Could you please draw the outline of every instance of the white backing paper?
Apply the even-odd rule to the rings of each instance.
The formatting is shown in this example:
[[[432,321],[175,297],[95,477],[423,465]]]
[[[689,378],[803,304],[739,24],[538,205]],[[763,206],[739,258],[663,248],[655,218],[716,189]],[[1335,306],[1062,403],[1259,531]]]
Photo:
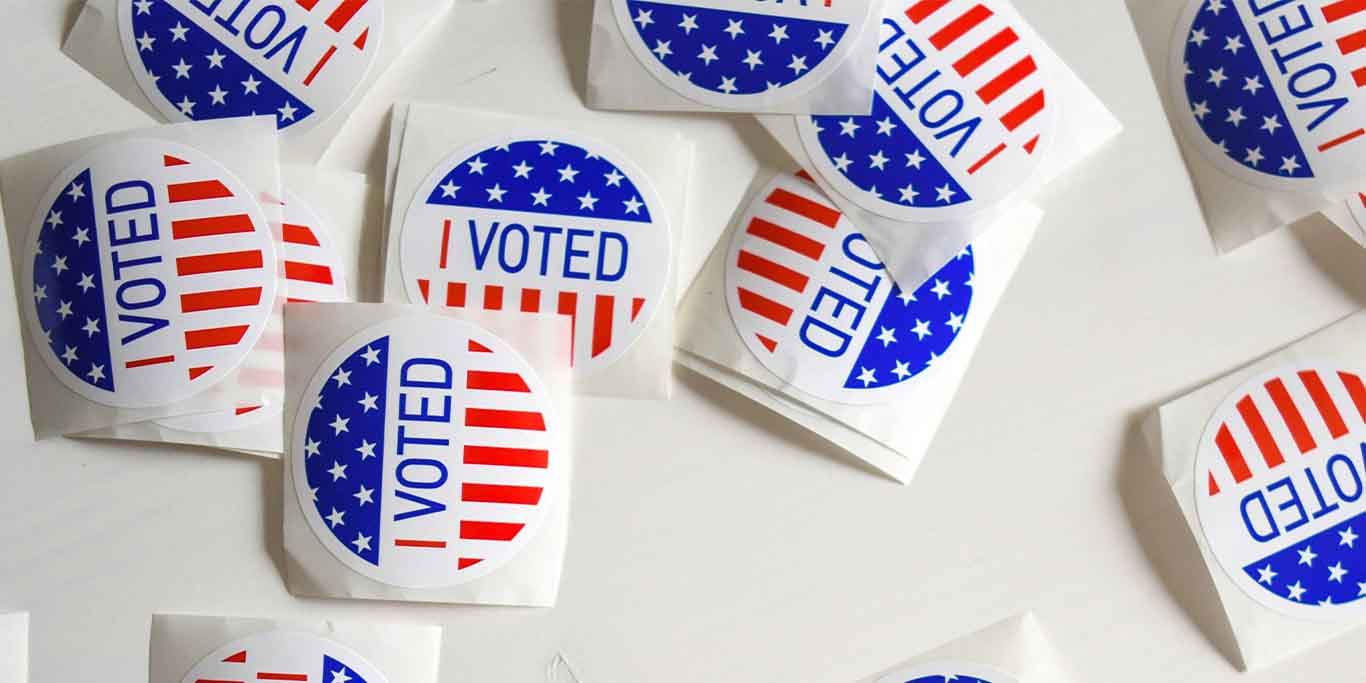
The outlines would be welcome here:
[[[24,613],[13,613],[11,614],[0,614],[0,683],[28,683],[28,615]]]
[[[864,679],[863,683],[926,683],[919,678],[941,668],[973,668],[978,671],[995,670],[1009,677],[1005,682],[992,679],[987,683],[1068,683],[1075,680],[1066,669],[1032,612],[1002,621],[913,658],[878,675]],[[971,671],[965,671],[966,675],[981,676]]]

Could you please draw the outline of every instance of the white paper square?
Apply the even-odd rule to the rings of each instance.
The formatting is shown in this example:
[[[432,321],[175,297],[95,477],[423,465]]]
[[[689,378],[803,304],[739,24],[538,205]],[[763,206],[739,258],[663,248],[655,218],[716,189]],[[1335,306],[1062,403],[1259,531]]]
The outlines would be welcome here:
[[[0,614],[0,683],[28,683],[28,615],[24,613],[13,613],[11,614]]]
[[[1066,683],[1075,680],[1064,668],[1058,655],[1031,612],[1002,621],[913,658],[883,673],[864,679],[863,683],[905,683],[909,680],[918,681],[921,675],[932,675],[926,669],[947,671],[955,662],[970,668],[974,665],[990,667],[1012,678],[1005,681],[992,680],[988,683]]]

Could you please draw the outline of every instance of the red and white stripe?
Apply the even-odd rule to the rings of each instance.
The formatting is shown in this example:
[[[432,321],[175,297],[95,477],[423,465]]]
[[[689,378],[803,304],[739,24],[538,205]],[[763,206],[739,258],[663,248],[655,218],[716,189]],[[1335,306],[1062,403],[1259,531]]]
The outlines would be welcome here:
[[[355,32],[347,33],[347,27],[371,0],[295,0],[296,4],[311,13],[317,12],[319,16],[326,16],[323,23],[335,33],[350,35]],[[364,50],[368,37],[370,26],[365,26],[360,28],[352,43],[357,50]]]
[[[246,683],[251,680],[267,682],[286,682],[307,683],[310,679],[309,675],[304,673],[291,673],[267,671],[263,671],[242,679],[204,678],[197,678],[194,683]],[[241,650],[222,659],[222,663],[237,664],[248,664],[248,650]]]
[[[1331,31],[1337,36],[1334,40],[1336,47],[1348,63],[1354,82],[1358,88],[1366,87],[1366,0],[1334,0],[1323,5],[1321,12]],[[1319,151],[1326,151],[1366,135],[1366,126],[1358,128],[1319,145]]]

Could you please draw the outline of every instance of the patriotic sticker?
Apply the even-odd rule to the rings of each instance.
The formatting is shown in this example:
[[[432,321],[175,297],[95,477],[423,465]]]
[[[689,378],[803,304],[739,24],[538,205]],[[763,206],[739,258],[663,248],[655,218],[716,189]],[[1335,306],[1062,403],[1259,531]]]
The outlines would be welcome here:
[[[1197,511],[1204,534],[1219,564],[1238,586],[1261,605],[1290,616],[1319,620],[1359,620],[1366,607],[1366,539],[1358,549],[1358,536],[1366,532],[1366,502],[1363,498],[1363,471],[1366,467],[1366,387],[1359,373],[1330,364],[1317,363],[1286,367],[1254,377],[1226,399],[1214,415],[1200,441],[1196,457]]]
[[[329,357],[311,383],[295,422],[292,443],[294,481],[301,505],[315,534],[334,556],[361,575],[392,585],[421,589],[457,585],[491,573],[515,557],[536,534],[561,494],[566,462],[555,444],[557,426],[548,392],[530,366],[506,342],[471,324],[439,316],[418,316],[381,323],[353,337]]]
[[[264,331],[274,308],[277,278],[272,233],[252,192],[224,167],[195,149],[166,141],[139,139],[112,143],[96,149],[67,168],[53,182],[34,217],[24,261],[25,315],[40,355],[61,382],[90,401],[121,408],[163,406],[183,400],[215,384],[241,364]]]
[[[889,674],[879,679],[876,683],[1018,683],[1019,678],[1004,673],[994,668],[968,662],[950,661],[941,661],[916,666]]]
[[[969,246],[913,292],[903,290],[894,282],[864,236],[810,183],[792,175],[780,175],[759,195],[743,217],[733,238],[727,263],[727,297],[732,318],[747,347],[771,371],[800,390],[824,399],[850,404],[887,403],[911,385],[906,382],[930,367],[954,342],[965,323],[971,305],[975,259]]]
[[[378,52],[383,20],[383,0],[118,0],[120,31],[125,54],[136,81],[153,104],[171,121],[203,120],[253,115],[276,115],[279,129],[306,130],[324,121],[343,106],[364,77]]]
[[[181,683],[246,683],[250,681],[289,681],[303,683],[387,683],[387,679],[372,665],[350,649],[331,640],[307,632],[271,631],[251,635],[225,645],[207,656],[185,675]]]
[[[881,216],[899,221],[930,222],[960,219],[997,205],[1020,188],[1034,172],[1054,131],[1058,106],[1049,93],[1050,81],[1038,59],[1043,49],[1031,31],[999,0],[916,0],[890,13],[883,22],[872,115],[798,117],[798,129],[818,174],[853,204]]]
[[[642,65],[663,84],[682,95],[705,105],[726,108],[761,107],[802,95],[819,85],[840,66],[860,40],[877,3],[821,0],[768,3],[751,0],[613,0],[616,16],[627,43]]]
[[[564,314],[573,319],[573,364],[580,373],[590,373],[615,363],[644,331],[663,299],[673,261],[666,211],[644,173],[604,144],[565,132],[546,136],[508,136],[475,144],[445,159],[421,185],[404,219],[399,248],[402,276],[409,301],[445,307]]]
[[[1366,5],[1353,0],[1193,0],[1185,10],[1172,49],[1170,70],[1174,101],[1184,103],[1189,113],[1178,117],[1203,154],[1224,171],[1244,181],[1274,189],[1313,191],[1356,180],[1366,174],[1366,127],[1366,98],[1361,93],[1366,77]]]

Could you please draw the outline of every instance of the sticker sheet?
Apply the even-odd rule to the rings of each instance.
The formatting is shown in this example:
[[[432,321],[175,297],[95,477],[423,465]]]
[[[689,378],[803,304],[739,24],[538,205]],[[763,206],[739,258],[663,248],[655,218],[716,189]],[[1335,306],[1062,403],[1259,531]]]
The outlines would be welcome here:
[[[863,683],[943,683],[955,681],[961,683],[1066,683],[1075,680],[1062,665],[1058,656],[1032,613],[1026,613],[1000,622],[916,657],[883,673],[864,679]]]
[[[1162,406],[1145,423],[1145,433],[1202,553],[1248,669],[1260,669],[1362,624],[1366,581],[1366,552],[1356,538],[1366,529],[1366,380],[1366,357],[1356,349],[1366,327],[1366,315],[1355,314]]]
[[[573,377],[579,393],[637,398],[665,398],[670,394],[676,271],[691,164],[691,145],[678,139],[643,134],[621,124],[590,120],[556,123],[412,104],[395,110],[390,165],[392,184],[385,270],[385,300],[452,310],[508,311],[531,316],[556,313],[571,321]]]
[[[804,174],[766,171],[757,176],[750,193],[683,302],[677,362],[772,409],[847,450],[904,484],[911,479],[950,403],[996,305],[1033,236],[1041,215],[1035,208],[1017,212],[945,262],[928,279],[904,290],[895,282],[861,230]]]
[[[872,112],[862,116],[760,116],[761,122],[844,213],[854,219],[899,282],[919,283],[1003,216],[1119,133],[1119,123],[1055,53],[1043,42],[1008,0],[951,0],[945,1],[889,0],[880,30]]]
[[[436,602],[461,602],[547,606],[555,602],[566,536],[571,457],[569,451],[569,320],[554,314],[527,316],[504,312],[429,310],[415,306],[319,304],[288,307],[286,340],[290,402],[286,417],[285,530],[289,589],[297,595]]]
[[[243,401],[266,401],[272,391],[252,381],[253,367],[279,372],[279,357],[262,348],[263,335],[278,322],[281,288],[276,256],[280,188],[274,130],[268,117],[252,117],[227,121],[186,124],[95,137],[45,149],[0,163],[0,191],[3,195],[8,242],[23,329],[31,411],[38,438],[206,410]]]
[[[267,0],[87,0],[63,48],[65,53],[120,94],[160,120],[171,122],[198,121],[259,114],[275,116],[282,135],[281,149],[285,158],[305,162],[317,161],[364,92],[454,0],[316,0],[305,2],[275,2]]]
[[[13,613],[11,614],[0,614],[0,683],[28,683],[28,615],[24,613]]]
[[[315,681],[319,683],[437,683],[442,633],[441,627],[425,626],[321,622],[317,623],[289,622],[261,619],[176,615],[153,615],[151,625],[149,683],[200,683],[236,681]]]

